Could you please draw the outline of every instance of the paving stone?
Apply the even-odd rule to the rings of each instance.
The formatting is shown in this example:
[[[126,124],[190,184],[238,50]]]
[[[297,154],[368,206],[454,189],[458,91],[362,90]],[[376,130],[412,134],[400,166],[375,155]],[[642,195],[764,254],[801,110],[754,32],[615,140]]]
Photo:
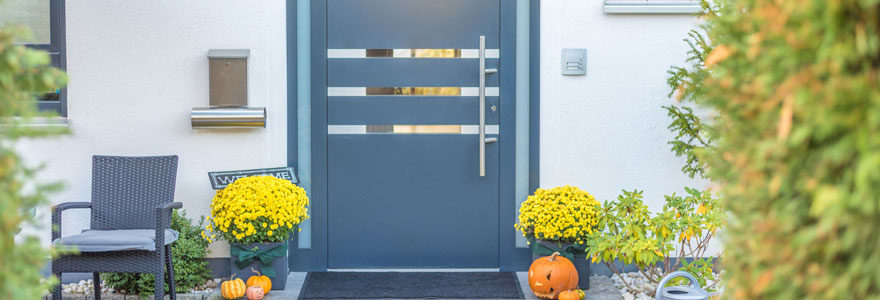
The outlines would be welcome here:
[[[86,296],[82,294],[62,294],[62,300],[86,300]],[[51,294],[46,296],[46,300],[52,300],[53,298]]]
[[[185,294],[176,294],[176,299],[181,300],[203,300],[208,293],[187,293]],[[143,297],[136,295],[126,295],[124,300],[153,300],[155,296],[151,295],[143,296]],[[163,299],[170,300],[170,296],[165,294]],[[117,300],[116,298],[112,300]],[[101,299],[104,300],[104,298]]]
[[[221,297],[219,289],[220,288],[216,289],[209,295],[204,298],[206,300],[224,300],[222,296]]]
[[[623,300],[623,299],[619,292],[615,289],[611,280],[606,276],[596,275],[590,277],[590,285],[591,289],[585,291],[586,296],[584,300]],[[527,272],[517,272],[517,274],[525,299],[532,300],[538,299],[530,289],[528,282],[528,277]]]
[[[207,294],[208,293],[188,293],[186,294],[177,294],[176,297],[177,300],[203,300]],[[164,299],[169,300],[170,300],[170,296],[166,295],[165,295]]]
[[[152,300],[154,296],[150,295],[142,297],[137,295],[107,294],[102,294],[101,300]],[[194,293],[188,294],[177,294],[176,300],[203,300],[210,294],[206,293]],[[62,294],[62,300],[94,300],[94,295],[73,294]],[[42,299],[52,300],[52,295],[47,295]],[[164,299],[170,299],[170,295],[165,295]]]

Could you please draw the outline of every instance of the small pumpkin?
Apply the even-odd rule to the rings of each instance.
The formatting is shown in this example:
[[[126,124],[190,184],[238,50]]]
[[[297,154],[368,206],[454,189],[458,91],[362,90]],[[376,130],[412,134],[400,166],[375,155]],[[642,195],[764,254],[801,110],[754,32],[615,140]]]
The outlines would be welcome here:
[[[578,289],[573,289],[575,290],[562,291],[564,292],[559,293],[558,298],[560,300],[581,300],[584,298],[585,294],[582,290]]]
[[[253,268],[251,268],[251,271],[257,274],[248,278],[246,283],[247,287],[258,286],[262,288],[265,294],[268,294],[272,287],[271,279]]]
[[[261,300],[263,299],[265,295],[264,290],[262,287],[258,286],[254,285],[256,286],[251,286],[247,288],[246,292],[246,296],[248,300]]]
[[[537,297],[547,299],[557,299],[559,293],[576,288],[579,280],[577,272],[573,263],[564,257],[561,257],[559,252],[554,252],[551,256],[543,257],[536,259],[531,265],[529,269],[528,278],[530,288]]]
[[[238,299],[244,296],[246,291],[246,286],[244,282],[239,278],[232,279],[235,275],[234,273],[230,278],[230,280],[224,281],[221,285],[221,296],[225,299]]]

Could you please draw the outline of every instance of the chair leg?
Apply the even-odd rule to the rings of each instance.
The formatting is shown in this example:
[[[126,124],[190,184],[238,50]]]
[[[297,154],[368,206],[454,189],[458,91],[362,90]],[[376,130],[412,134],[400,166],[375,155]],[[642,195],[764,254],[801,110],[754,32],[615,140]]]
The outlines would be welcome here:
[[[55,272],[54,274],[59,281],[57,285],[53,288],[52,295],[52,299],[54,300],[58,300],[62,299],[62,294],[61,279],[62,273],[60,272]]]
[[[154,295],[156,300],[163,300],[164,298],[164,283],[163,276],[164,271],[161,271],[157,273],[154,273]]]
[[[165,260],[167,281],[169,285],[169,290],[170,300],[176,300],[176,293],[174,279],[173,262],[171,250],[171,245],[165,245]]]
[[[96,272],[93,273],[93,278],[94,290],[95,300],[100,300],[102,292],[101,287],[100,273]]]

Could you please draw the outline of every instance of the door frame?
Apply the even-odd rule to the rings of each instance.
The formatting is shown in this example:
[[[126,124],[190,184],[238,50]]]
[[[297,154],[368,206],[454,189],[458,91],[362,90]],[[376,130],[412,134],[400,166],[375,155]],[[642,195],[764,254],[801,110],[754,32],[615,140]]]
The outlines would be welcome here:
[[[290,269],[297,271],[327,271],[328,262],[327,157],[327,10],[327,0],[311,0],[310,15],[311,73],[311,162],[313,179],[320,178],[324,180],[313,180],[310,197],[310,212],[312,225],[311,248],[299,250],[293,242],[290,248]],[[526,270],[531,262],[531,249],[516,247],[516,232],[512,229],[516,219],[515,194],[515,130],[502,130],[499,139],[506,142],[501,144],[500,154],[499,229],[499,269],[503,271]],[[530,100],[529,131],[529,191],[533,192],[538,187],[539,173],[539,142],[540,22],[540,0],[528,0],[530,8],[529,44],[530,52],[529,96]],[[297,0],[286,0],[287,60],[287,160],[289,166],[297,167],[298,152],[297,135]],[[502,85],[516,86],[516,0],[501,0],[501,60],[510,60],[504,64],[514,66],[514,70],[502,72],[501,79]],[[509,105],[501,111],[500,123],[515,129],[516,105]]]

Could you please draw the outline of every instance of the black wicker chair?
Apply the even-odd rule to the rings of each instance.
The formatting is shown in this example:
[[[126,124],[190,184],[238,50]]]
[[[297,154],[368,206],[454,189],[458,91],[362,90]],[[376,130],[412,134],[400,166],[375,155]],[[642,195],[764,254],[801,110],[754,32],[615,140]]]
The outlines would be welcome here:
[[[51,264],[52,273],[60,279],[63,272],[80,272],[93,273],[95,294],[95,299],[100,299],[101,291],[99,274],[103,272],[124,273],[151,273],[155,275],[155,299],[163,299],[164,290],[163,279],[164,272],[170,288],[170,299],[176,299],[171,252],[171,243],[177,239],[177,232],[170,229],[171,210],[183,207],[181,202],[173,202],[174,197],[178,156],[130,157],[94,156],[92,163],[92,189],[91,202],[73,202],[58,204],[52,208],[52,240],[55,245],[78,247],[80,254],[59,255]],[[87,208],[91,210],[91,228],[80,234],[62,238],[60,232],[62,211],[74,208]],[[62,299],[60,285],[53,290],[53,299]]]

